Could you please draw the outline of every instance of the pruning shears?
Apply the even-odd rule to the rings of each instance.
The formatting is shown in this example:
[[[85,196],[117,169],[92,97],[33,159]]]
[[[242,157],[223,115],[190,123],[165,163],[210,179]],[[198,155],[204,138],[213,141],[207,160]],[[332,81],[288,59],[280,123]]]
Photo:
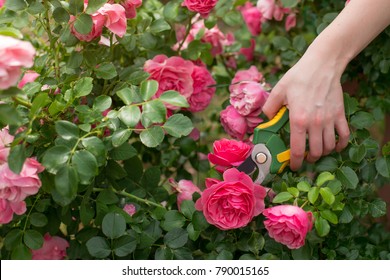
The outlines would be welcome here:
[[[261,184],[268,174],[277,174],[282,172],[289,163],[290,159],[290,150],[282,139],[279,133],[280,129],[289,121],[289,115],[288,110],[284,105],[275,116],[275,117],[268,121],[259,125],[254,129],[253,142],[254,146],[250,155],[242,164],[237,167],[237,169],[250,175],[254,174],[257,169],[258,173],[255,183]]]

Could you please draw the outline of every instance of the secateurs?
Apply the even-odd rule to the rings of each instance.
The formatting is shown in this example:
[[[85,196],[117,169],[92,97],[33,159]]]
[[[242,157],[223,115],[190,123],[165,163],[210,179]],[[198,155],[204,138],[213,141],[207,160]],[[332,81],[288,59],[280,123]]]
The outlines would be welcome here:
[[[284,105],[279,111],[274,118],[267,122],[261,124],[256,127],[254,131],[253,140],[254,147],[253,148],[251,154],[242,164],[237,167],[237,169],[250,175],[254,174],[257,169],[258,173],[255,183],[261,184],[268,174],[277,174],[282,172],[289,163],[290,157],[290,149],[288,149],[279,134],[279,130],[289,121],[289,114],[287,109]]]

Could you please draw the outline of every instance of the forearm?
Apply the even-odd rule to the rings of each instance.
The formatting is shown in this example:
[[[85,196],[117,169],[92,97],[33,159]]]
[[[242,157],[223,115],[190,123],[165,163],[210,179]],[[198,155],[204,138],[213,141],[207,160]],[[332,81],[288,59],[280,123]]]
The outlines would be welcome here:
[[[334,64],[340,75],[344,70],[348,63],[358,54],[382,31],[390,24],[390,0],[351,0],[330,25],[317,37],[309,48],[307,53],[322,60],[326,59],[327,63]]]

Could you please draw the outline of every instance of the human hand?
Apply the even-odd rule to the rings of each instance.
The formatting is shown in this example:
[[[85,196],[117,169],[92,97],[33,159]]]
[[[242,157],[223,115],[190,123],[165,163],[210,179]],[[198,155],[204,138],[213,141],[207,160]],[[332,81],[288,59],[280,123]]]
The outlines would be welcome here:
[[[273,89],[268,99],[263,108],[263,112],[270,118],[274,116],[284,104],[289,108],[290,128],[290,147],[291,151],[290,168],[295,171],[300,168],[305,157],[306,143],[307,135],[309,149],[306,160],[312,163],[316,161],[322,156],[329,154],[334,150],[340,151],[347,146],[349,139],[349,129],[344,110],[343,93],[340,82],[340,78],[343,70],[335,61],[330,60],[326,57],[312,53],[308,53],[293,67],[286,73]]]

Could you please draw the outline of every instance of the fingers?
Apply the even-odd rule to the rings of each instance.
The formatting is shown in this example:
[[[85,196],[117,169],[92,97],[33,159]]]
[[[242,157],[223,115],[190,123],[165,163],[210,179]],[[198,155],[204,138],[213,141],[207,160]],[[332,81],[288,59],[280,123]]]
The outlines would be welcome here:
[[[306,145],[306,125],[307,123],[305,118],[297,118],[290,112],[290,132],[291,130],[290,139],[290,169],[294,171],[298,170],[301,166],[305,155]]]
[[[343,117],[338,118],[335,124],[335,128],[339,137],[335,148],[336,151],[339,152],[345,148],[348,144],[349,140],[350,132],[347,121],[344,115],[343,116]]]
[[[309,153],[307,157],[307,161],[311,163],[313,163],[319,159],[323,154],[323,150],[324,146],[323,141],[323,126],[319,124],[320,120],[316,122],[315,122],[310,125],[309,132]],[[334,143],[335,139],[333,139]]]
[[[284,95],[279,92],[276,86],[272,91],[262,109],[262,110],[269,119],[272,119],[277,113],[284,104],[285,100]]]

